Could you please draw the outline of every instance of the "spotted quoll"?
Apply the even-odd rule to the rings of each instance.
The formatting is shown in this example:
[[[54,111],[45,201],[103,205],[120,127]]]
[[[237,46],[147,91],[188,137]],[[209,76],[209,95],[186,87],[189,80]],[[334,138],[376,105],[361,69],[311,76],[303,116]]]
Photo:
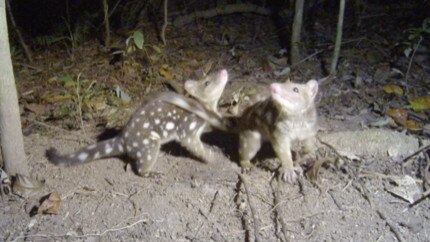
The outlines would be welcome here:
[[[138,108],[120,134],[116,137],[81,148],[73,154],[62,155],[54,147],[47,150],[46,154],[50,162],[62,166],[76,165],[89,162],[93,160],[122,155],[126,155],[134,161],[133,167],[138,175],[145,176],[150,175],[152,167],[156,162],[161,145],[174,140],[178,142],[198,158],[205,162],[210,162],[213,157],[211,149],[205,146],[200,139],[201,134],[210,130],[210,124],[223,129],[223,121],[217,113],[216,107],[228,80],[228,74],[226,70],[221,70],[199,81],[187,81],[186,87],[196,89],[195,97],[199,100],[191,99],[175,93],[165,92],[157,95]]]
[[[317,130],[317,114],[314,102],[318,89],[318,82],[314,80],[310,80],[305,84],[299,84],[288,81],[284,83],[272,83],[270,86],[270,97],[265,100],[258,102],[246,109],[242,115],[235,121],[235,125],[239,132],[239,148],[240,164],[242,168],[249,169],[252,165],[250,161],[260,149],[262,141],[269,141],[281,162],[281,166],[279,171],[283,180],[293,184],[297,178],[293,164],[291,148],[294,144],[298,143],[303,144],[303,153],[311,153],[314,149],[315,141],[315,137]]]

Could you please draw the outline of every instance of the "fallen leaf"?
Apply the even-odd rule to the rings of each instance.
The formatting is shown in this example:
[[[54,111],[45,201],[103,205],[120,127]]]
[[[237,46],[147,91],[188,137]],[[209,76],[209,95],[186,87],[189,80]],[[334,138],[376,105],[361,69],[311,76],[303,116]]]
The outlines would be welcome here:
[[[422,96],[424,97],[413,98],[415,99],[410,99],[409,102],[413,110],[418,112],[421,111],[430,110],[430,96]]]
[[[386,112],[387,115],[393,118],[396,122],[400,123],[404,123],[407,120],[408,116],[408,111],[404,109],[388,109]]]
[[[406,127],[410,130],[413,131],[418,131],[422,130],[422,125],[418,123],[413,120],[407,120],[404,125]]]
[[[99,97],[94,97],[90,99],[84,99],[83,103],[85,107],[89,109],[90,110],[98,112],[105,110],[107,106],[106,102],[106,98],[102,96],[97,96]]]
[[[318,178],[319,171],[321,167],[327,160],[325,159],[319,159],[317,160],[316,160],[312,167],[306,172],[306,176],[312,181],[315,182],[319,179]]]
[[[420,197],[421,192],[418,185],[415,180],[411,177],[407,175],[406,175],[402,177],[392,177],[392,179],[397,186],[393,188],[386,190],[393,194],[409,202],[409,203],[413,203],[414,202],[416,198]]]
[[[390,67],[388,63],[382,63],[378,69],[376,69],[376,70],[373,77],[374,80],[381,83],[385,82],[389,77],[390,75]]]
[[[166,67],[162,67],[159,71],[159,74],[164,77],[168,79],[173,79],[173,75],[169,72],[168,72]]]
[[[391,85],[385,85],[383,88],[384,92],[388,94],[396,94],[398,96],[403,96],[404,92],[402,88],[400,86],[393,84],[389,84]]]
[[[61,198],[58,192],[57,191],[53,191],[49,196],[44,199],[38,209],[37,213],[40,214],[59,214],[60,212],[61,202]]]
[[[47,106],[48,105],[44,105],[32,103],[30,104],[28,104],[24,105],[24,108],[38,115],[42,115],[46,113],[48,111]]]
[[[64,94],[66,95],[52,95],[46,96],[45,95],[44,100],[50,103],[53,103],[62,102],[66,100],[73,100],[74,98],[73,96],[69,94]]]

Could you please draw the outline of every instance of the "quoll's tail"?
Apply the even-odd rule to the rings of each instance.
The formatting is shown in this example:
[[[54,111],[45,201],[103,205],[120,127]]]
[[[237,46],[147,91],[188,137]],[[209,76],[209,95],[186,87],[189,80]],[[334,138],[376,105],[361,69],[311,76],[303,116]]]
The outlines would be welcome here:
[[[54,164],[60,166],[70,166],[77,165],[90,162],[91,161],[108,157],[118,156],[124,152],[124,146],[121,138],[113,138],[81,148],[76,152],[71,154],[65,155],[59,153],[55,148],[51,148],[46,151],[46,155],[49,161]]]

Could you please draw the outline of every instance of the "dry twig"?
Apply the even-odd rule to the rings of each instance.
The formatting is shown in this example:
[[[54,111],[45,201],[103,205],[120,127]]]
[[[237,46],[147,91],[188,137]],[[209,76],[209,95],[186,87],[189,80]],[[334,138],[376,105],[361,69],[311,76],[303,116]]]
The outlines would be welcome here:
[[[283,235],[283,237],[279,238],[280,240],[285,242],[289,242],[289,240],[287,236],[287,227],[285,221],[282,216],[280,207],[279,205],[286,201],[280,201],[280,187],[278,182],[276,182],[276,188],[274,184],[274,183],[276,179],[273,179],[271,183],[272,190],[274,198],[274,207],[271,209],[276,211],[276,217],[279,222],[281,226],[281,230]]]
[[[250,192],[248,186],[247,180],[246,179],[242,174],[238,173],[237,173],[244,187],[247,197],[248,203],[250,208],[251,214],[253,220],[254,228],[254,241],[257,242],[262,241],[259,239],[258,232],[260,227],[258,221],[256,217],[256,211],[251,200]]]
[[[111,228],[104,231],[100,233],[93,233],[81,235],[77,235],[63,234],[59,235],[51,234],[43,234],[25,235],[21,235],[17,237],[13,240],[11,241],[17,241],[21,239],[32,238],[40,237],[41,238],[51,238],[66,237],[79,238],[92,237],[96,236],[100,237],[110,232],[114,232],[127,229],[132,227],[141,223],[147,222],[149,220],[147,219],[141,219],[129,225],[123,227],[115,228]]]

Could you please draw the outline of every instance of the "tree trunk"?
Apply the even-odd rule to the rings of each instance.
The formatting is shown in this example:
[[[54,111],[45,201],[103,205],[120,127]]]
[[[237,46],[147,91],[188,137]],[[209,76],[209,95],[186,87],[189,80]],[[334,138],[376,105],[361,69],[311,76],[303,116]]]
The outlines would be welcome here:
[[[17,93],[10,53],[6,15],[5,0],[1,0],[0,3],[0,83],[0,142],[5,170],[9,175],[14,176],[18,173],[25,175],[28,175],[28,171],[27,162],[24,150],[23,137],[22,133]]]
[[[343,28],[343,24],[345,7],[345,0],[340,0],[339,12],[338,17],[337,32],[335,46],[333,54],[333,57],[330,70],[330,75],[335,75],[337,71],[337,66],[338,60],[340,53],[341,44]]]
[[[300,59],[300,36],[302,27],[303,13],[304,0],[296,0],[295,3],[295,12],[292,29],[291,46],[291,65],[294,66]]]

